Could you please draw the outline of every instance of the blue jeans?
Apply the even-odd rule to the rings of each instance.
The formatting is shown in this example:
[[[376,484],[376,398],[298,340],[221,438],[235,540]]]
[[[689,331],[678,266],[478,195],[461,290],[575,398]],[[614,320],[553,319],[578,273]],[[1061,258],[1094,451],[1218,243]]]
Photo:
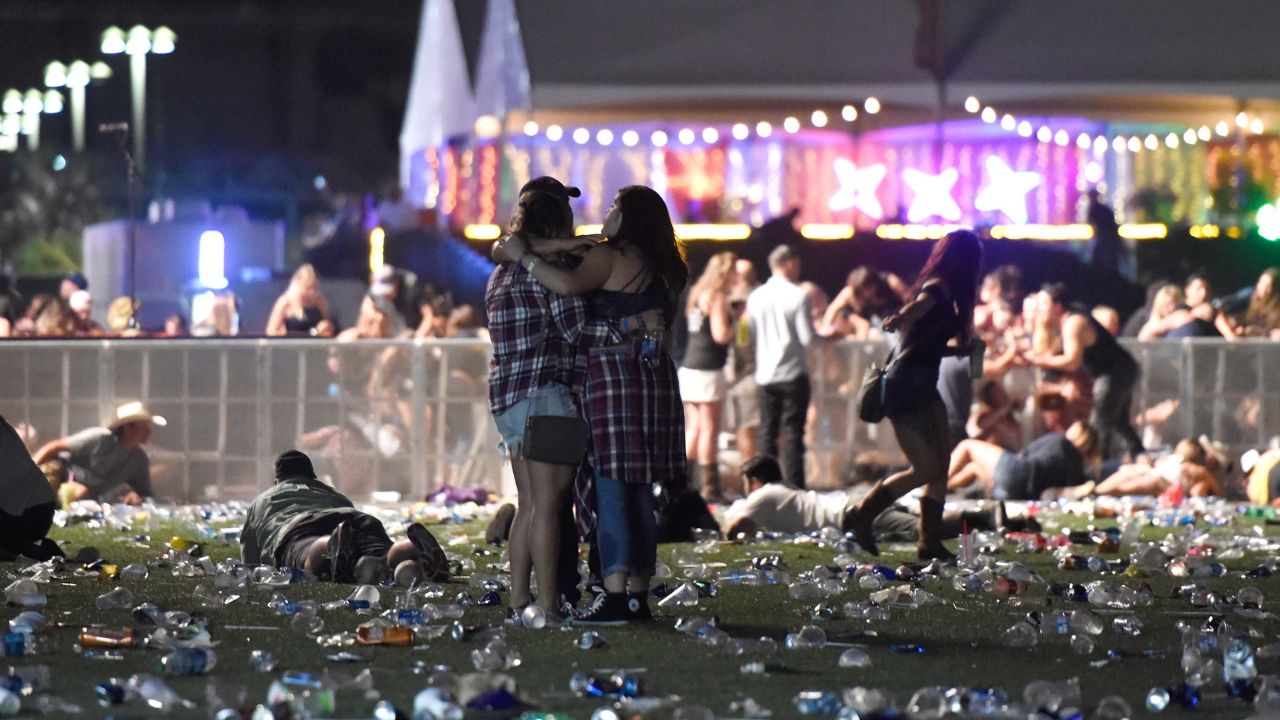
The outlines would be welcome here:
[[[650,484],[627,483],[597,475],[595,482],[597,513],[596,538],[600,553],[602,577],[624,572],[634,577],[650,577],[655,573],[657,554],[657,535],[652,488]]]

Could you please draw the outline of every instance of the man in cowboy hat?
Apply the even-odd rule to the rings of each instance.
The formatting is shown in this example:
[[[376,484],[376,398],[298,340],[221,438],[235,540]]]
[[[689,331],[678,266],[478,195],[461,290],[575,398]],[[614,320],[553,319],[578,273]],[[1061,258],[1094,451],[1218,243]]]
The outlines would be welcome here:
[[[166,426],[166,418],[152,414],[142,403],[134,401],[119,406],[107,427],[88,428],[71,436],[54,440],[41,447],[33,456],[35,463],[42,466],[61,457],[65,462],[66,477],[60,482],[53,480],[64,505],[76,500],[92,499],[136,505],[151,494],[149,458],[142,446],[148,441],[153,426]]]
[[[425,526],[415,522],[407,525],[407,539],[393,542],[379,519],[355,509],[349,498],[317,478],[310,458],[299,450],[288,450],[275,460],[275,484],[255,498],[248,511],[240,537],[242,559],[245,563],[304,569],[320,577],[340,582],[376,583],[393,574],[399,584],[408,586],[417,581],[443,582],[449,579],[448,561],[443,550]]]

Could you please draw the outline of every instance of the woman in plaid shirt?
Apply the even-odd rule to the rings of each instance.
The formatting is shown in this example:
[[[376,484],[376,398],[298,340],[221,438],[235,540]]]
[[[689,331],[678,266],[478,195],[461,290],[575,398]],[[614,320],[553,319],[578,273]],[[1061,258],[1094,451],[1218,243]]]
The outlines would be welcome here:
[[[657,561],[652,486],[670,487],[687,483],[683,410],[673,363],[668,353],[669,328],[675,317],[675,299],[688,282],[688,270],[664,200],[649,187],[629,186],[620,190],[604,221],[602,243],[583,254],[583,263],[572,270],[554,267],[530,252],[526,240],[514,234],[498,245],[497,256],[520,263],[537,281],[559,295],[584,295],[592,317],[608,320],[621,333],[621,341],[610,346],[591,348],[587,370],[585,413],[590,426],[597,512],[597,536],[605,590],[575,622],[586,624],[618,624],[651,618],[647,602],[648,586]],[[642,312],[647,321],[637,326],[629,318]]]
[[[617,341],[603,323],[589,323],[585,303],[581,297],[555,295],[541,285],[518,263],[506,263],[493,270],[485,295],[493,348],[489,379],[490,408],[510,457],[520,502],[509,534],[512,583],[508,616],[514,622],[531,599],[529,570],[536,569],[539,582],[539,603],[551,624],[559,622],[561,593],[559,567],[563,550],[569,557],[570,575],[576,578],[577,560],[576,537],[565,517],[571,517],[573,482],[578,467],[533,461],[523,457],[520,448],[527,419],[532,416],[579,416],[577,397],[583,384],[586,345]],[[544,238],[572,236],[572,212],[568,204],[569,190],[555,181],[553,189],[536,189],[522,194],[509,232]]]

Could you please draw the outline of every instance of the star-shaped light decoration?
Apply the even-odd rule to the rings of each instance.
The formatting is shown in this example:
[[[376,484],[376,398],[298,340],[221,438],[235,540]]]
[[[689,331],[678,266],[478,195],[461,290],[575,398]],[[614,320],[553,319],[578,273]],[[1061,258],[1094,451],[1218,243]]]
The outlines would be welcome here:
[[[882,219],[883,209],[876,195],[877,190],[886,175],[887,169],[882,163],[859,168],[847,159],[836,158],[833,167],[840,187],[827,203],[831,211],[840,211],[853,208],[874,219]]]
[[[975,208],[984,212],[998,211],[1006,216],[1015,224],[1026,224],[1028,217],[1026,206],[1026,195],[1041,183],[1041,173],[1030,171],[1014,171],[999,156],[991,155],[986,158],[985,165],[987,177],[987,183],[979,192],[974,201]]]
[[[1272,242],[1280,240],[1280,204],[1280,200],[1275,203],[1264,204],[1258,211],[1256,218],[1259,236]]]
[[[917,223],[935,216],[949,222],[958,222],[962,216],[962,211],[950,193],[960,176],[956,168],[949,168],[937,175],[931,175],[909,167],[903,174],[903,179],[913,192],[913,197],[907,214],[908,222]]]

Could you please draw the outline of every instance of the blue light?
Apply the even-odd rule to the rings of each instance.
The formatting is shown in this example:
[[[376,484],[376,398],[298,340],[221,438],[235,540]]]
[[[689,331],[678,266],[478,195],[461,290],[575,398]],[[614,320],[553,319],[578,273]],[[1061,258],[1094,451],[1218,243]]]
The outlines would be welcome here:
[[[209,230],[201,233],[199,241],[198,268],[198,281],[200,286],[211,289],[225,289],[228,285],[228,281],[225,275],[225,239],[221,231]]]

